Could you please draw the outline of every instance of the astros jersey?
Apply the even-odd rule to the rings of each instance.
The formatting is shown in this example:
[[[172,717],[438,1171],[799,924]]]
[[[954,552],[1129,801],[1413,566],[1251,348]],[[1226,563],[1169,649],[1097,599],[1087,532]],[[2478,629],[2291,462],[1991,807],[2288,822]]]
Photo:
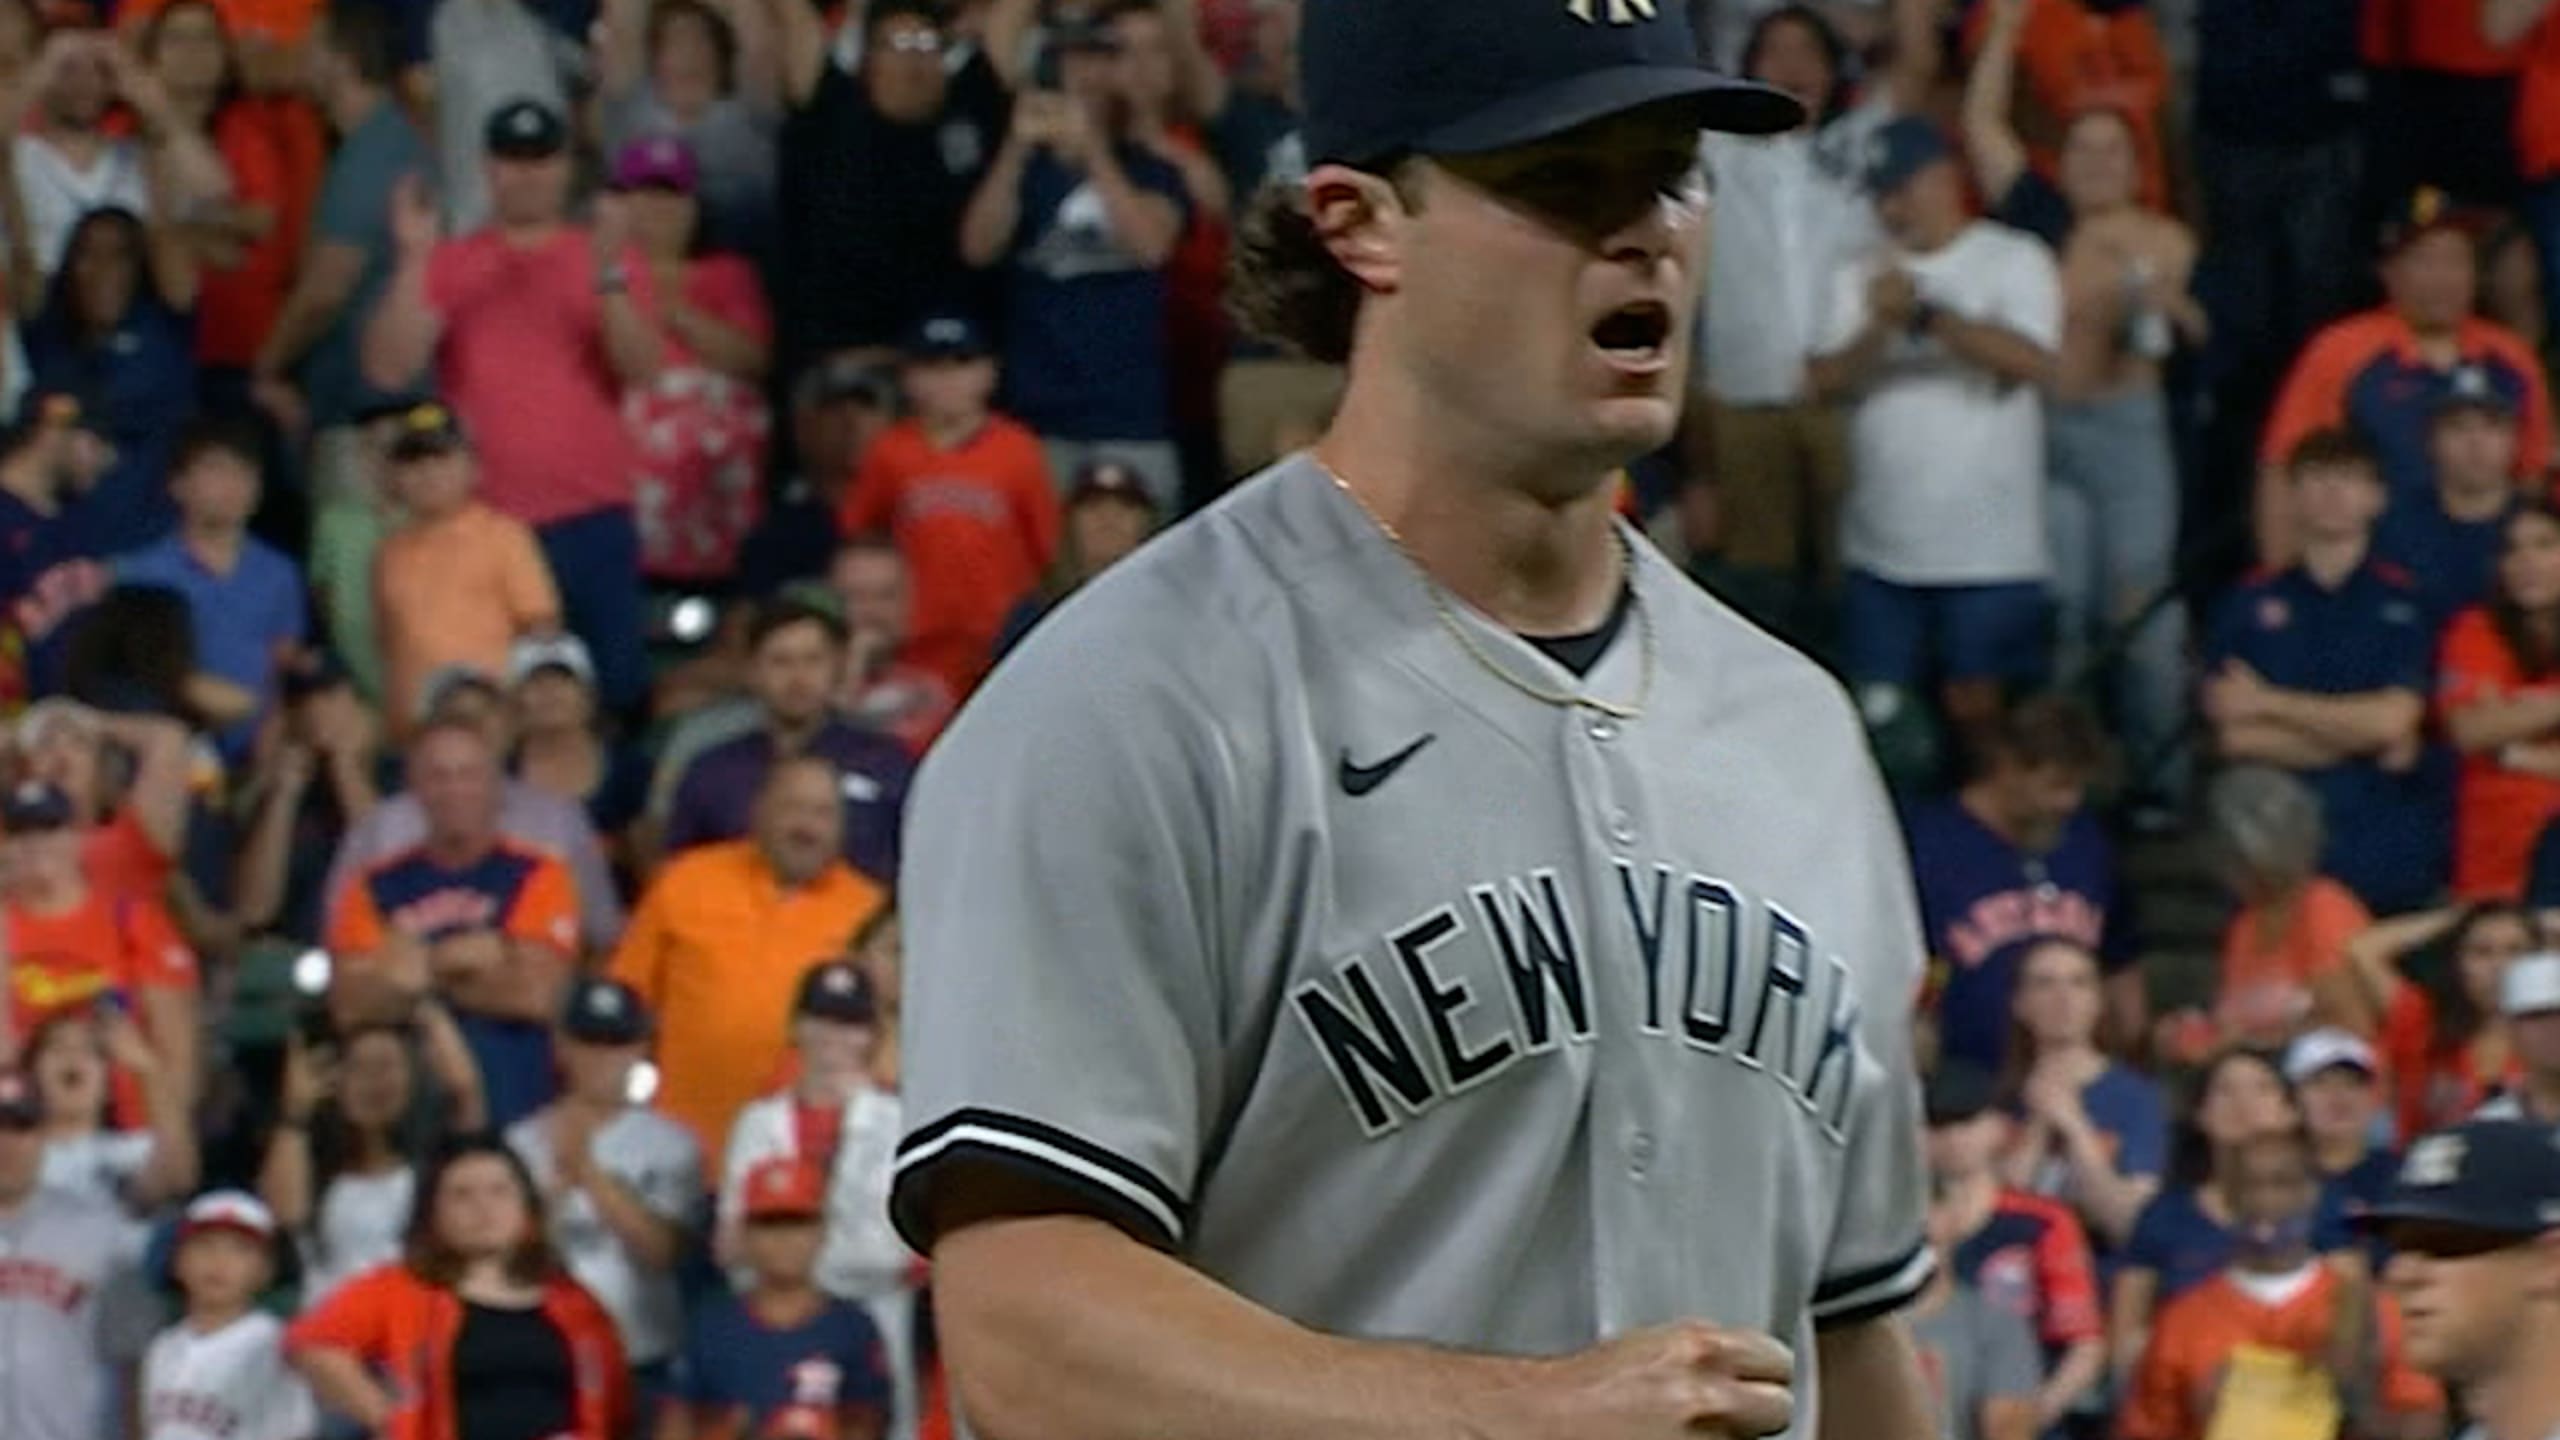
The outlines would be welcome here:
[[[306,1440],[319,1430],[311,1396],[297,1374],[283,1361],[281,1322],[265,1312],[252,1312],[211,1333],[198,1333],[182,1323],[168,1328],[153,1341],[143,1360],[144,1440]]]
[[[12,1440],[90,1440],[107,1430],[108,1347],[99,1316],[108,1293],[129,1287],[144,1237],[117,1210],[40,1188],[12,1213],[0,1213],[0,1435]]]
[[[1922,952],[1901,842],[1847,701],[1810,663],[1741,622],[1634,540],[1636,609],[1585,681],[1452,603],[1479,660],[1444,625],[1418,573],[1310,460],[1268,472],[1074,596],[992,678],[926,761],[901,907],[911,956],[904,1141],[892,1206],[910,1243],[927,1250],[934,1192],[965,1158],[1034,1168],[1245,1296],[1314,1328],[1512,1353],[1561,1353],[1631,1328],[1687,1316],[1775,1333],[1810,1370],[1812,1324],[1877,1314],[1910,1298],[1928,1278],[1908,1022]],[[1541,702],[1488,671],[1490,662],[1541,688],[1650,699],[1632,721]]]
[[[2070,819],[2051,852],[2031,857],[1984,824],[1955,796],[1916,809],[1909,819],[1909,840],[1929,955],[1943,1054],[1997,1069],[2005,1053],[2019,961],[2030,943],[2047,938],[2068,939],[2101,956],[2109,968],[2119,968],[2133,958],[2117,920],[2113,856],[2095,819],[2085,810]]]

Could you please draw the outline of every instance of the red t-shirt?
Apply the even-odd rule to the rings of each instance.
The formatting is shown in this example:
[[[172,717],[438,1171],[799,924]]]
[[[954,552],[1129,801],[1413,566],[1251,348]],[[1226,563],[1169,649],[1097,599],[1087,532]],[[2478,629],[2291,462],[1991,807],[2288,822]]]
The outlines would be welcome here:
[[[2453,880],[2454,893],[2463,900],[2515,898],[2522,894],[2535,843],[2544,826],[2560,811],[2560,782],[2505,767],[2492,752],[2463,755],[2456,791],[2456,832]],[[2527,681],[2514,653],[2497,631],[2486,610],[2476,608],[2458,615],[2446,629],[2440,654],[2437,707],[2441,717],[2483,701],[2560,693],[2560,675]]]
[[[2515,50],[2521,65],[2520,88],[2514,111],[2514,140],[2523,177],[2542,180],[2560,174],[2560,10],[2547,13]]]
[[[434,250],[427,273],[427,302],[445,323],[436,363],[439,386],[471,435],[481,465],[480,496],[500,511],[534,527],[632,503],[638,455],[621,417],[622,382],[612,371],[603,346],[597,260],[586,230],[565,226],[540,243],[519,247],[491,228],[444,241]],[[624,257],[634,303],[650,308],[648,269],[635,252]]]
[[[948,451],[936,448],[919,422],[904,421],[885,432],[865,455],[839,515],[845,535],[884,530],[893,536],[911,568],[913,594],[910,633],[924,650],[960,673],[945,675],[957,694],[973,685],[1012,607],[1037,585],[1056,553],[1061,525],[1060,506],[1039,441],[1026,427],[1002,417],[991,417],[973,436]]]
[[[314,164],[321,151],[317,137],[298,133],[318,126],[307,106],[288,100],[248,98],[227,103],[214,118],[211,136],[231,175],[233,201],[269,207],[275,222],[265,237],[247,246],[239,265],[205,268],[198,299],[198,347],[200,359],[211,365],[246,368],[253,364],[291,289],[319,176]]]
[[[128,807],[117,811],[86,831],[80,844],[83,874],[92,888],[105,895],[124,896],[157,903],[164,897],[168,881],[175,868],[175,859],[161,850]]]

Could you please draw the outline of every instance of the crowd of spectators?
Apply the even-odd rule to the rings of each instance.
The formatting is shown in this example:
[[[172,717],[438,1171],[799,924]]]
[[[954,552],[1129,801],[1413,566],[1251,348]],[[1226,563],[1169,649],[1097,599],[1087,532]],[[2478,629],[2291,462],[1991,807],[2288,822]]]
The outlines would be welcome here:
[[[913,767],[1005,651],[1156,529],[1322,432],[1342,377],[1229,321],[1226,260],[1301,171],[1291,0],[0,0],[0,313],[0,1436],[903,1439],[947,1433],[927,1281],[884,1213],[899,1112],[898,830]],[[1831,665],[1856,697],[1902,803],[1934,965],[1920,1007],[1939,1278],[1914,1316],[1954,1439],[2441,1436],[2452,1407],[2401,1361],[2384,1255],[2344,1224],[2415,1135],[2479,1111],[2560,1122],[2560,531],[2548,365],[2559,338],[2560,34],[2554,0],[1699,0],[1713,59],[1801,97],[1805,129],[1705,147],[1717,207],[1692,411],[1679,445],[1630,469],[1624,506],[1707,587]],[[2228,892],[2218,974],[2186,995],[2146,961],[2126,841],[2179,835]]]

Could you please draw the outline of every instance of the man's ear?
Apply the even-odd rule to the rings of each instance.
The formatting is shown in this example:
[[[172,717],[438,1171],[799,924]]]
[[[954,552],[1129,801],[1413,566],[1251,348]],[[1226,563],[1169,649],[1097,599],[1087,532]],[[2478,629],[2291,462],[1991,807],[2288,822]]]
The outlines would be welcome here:
[[[1391,292],[1399,288],[1406,239],[1410,232],[1409,210],[1396,185],[1384,176],[1339,165],[1318,166],[1305,183],[1309,212],[1319,238],[1336,262],[1369,292]]]

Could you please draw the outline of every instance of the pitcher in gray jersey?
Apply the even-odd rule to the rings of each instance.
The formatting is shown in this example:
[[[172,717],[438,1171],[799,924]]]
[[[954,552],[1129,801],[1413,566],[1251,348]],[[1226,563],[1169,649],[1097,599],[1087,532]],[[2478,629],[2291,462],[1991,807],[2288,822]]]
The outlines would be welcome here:
[[[1664,442],[1678,417],[1707,202],[1696,133],[1796,124],[1793,101],[1699,72],[1679,7],[1645,0],[1308,0],[1302,46],[1311,172],[1244,227],[1270,327],[1319,358],[1351,360],[1343,414],[1318,449],[1265,473],[1086,588],[1003,664],[930,755],[911,806],[902,896],[911,982],[896,1220],[935,1261],[938,1313],[962,1409],[979,1434],[1589,1437],[1816,1434],[1818,1404],[1856,1394],[1855,1434],[1919,1440],[1931,1413],[1896,1312],[1929,1278],[1908,1023],[1923,954],[1900,838],[1846,699],[1816,668],[1702,594],[1613,515],[1617,467]]]

